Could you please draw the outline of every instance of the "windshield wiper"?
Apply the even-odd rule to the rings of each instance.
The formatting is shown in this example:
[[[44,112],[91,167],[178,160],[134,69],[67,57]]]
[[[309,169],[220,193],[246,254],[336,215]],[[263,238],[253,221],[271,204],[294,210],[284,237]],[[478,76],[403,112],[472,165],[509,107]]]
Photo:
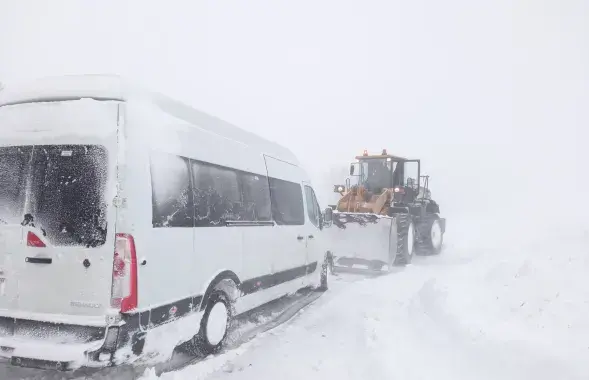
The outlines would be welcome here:
[[[29,213],[28,213],[24,215],[24,218],[22,222],[21,221],[21,226],[26,226],[30,225],[31,227],[35,227],[34,222],[34,217]]]
[[[92,237],[86,242],[86,248],[91,248],[89,247],[95,248],[95,247],[103,245],[106,241],[107,229],[107,227],[103,228],[100,226],[95,226],[95,230]]]
[[[24,215],[24,219],[21,223],[22,226],[29,226],[33,228],[37,228],[36,227],[34,223],[34,217],[29,213],[28,213]],[[47,236],[46,230],[41,227],[39,227],[43,235],[43,236]]]

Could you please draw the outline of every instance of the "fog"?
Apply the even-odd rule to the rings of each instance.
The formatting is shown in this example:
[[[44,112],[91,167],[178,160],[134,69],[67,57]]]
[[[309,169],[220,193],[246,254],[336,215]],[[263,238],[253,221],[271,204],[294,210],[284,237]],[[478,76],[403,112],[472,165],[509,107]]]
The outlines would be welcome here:
[[[583,165],[588,158],[582,147],[588,138],[589,104],[589,2],[582,0],[553,1],[535,0],[479,2],[463,0],[433,1],[288,1],[264,0],[245,2],[207,1],[60,1],[0,0],[0,82],[7,83],[47,75],[94,73],[117,73],[175,97],[198,108],[292,148],[310,172],[323,207],[335,201],[331,185],[342,182],[353,157],[366,149],[379,153],[385,147],[390,153],[422,159],[424,172],[432,176],[431,188],[444,213],[462,218],[499,212],[528,217],[566,218],[582,216],[587,208],[581,198],[586,184]]]

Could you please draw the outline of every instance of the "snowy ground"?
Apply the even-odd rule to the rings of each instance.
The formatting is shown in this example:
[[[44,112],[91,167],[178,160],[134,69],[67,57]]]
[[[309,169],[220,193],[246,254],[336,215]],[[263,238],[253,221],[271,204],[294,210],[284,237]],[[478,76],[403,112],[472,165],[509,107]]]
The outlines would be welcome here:
[[[161,380],[216,379],[376,379],[535,379],[589,379],[589,308],[589,235],[585,232],[550,226],[524,228],[515,222],[511,226],[487,224],[483,225],[450,225],[446,250],[440,257],[417,258],[411,266],[386,276],[366,278],[344,274],[332,279],[332,288],[315,302],[300,312],[287,323],[265,333],[238,348],[175,372],[161,374]],[[158,378],[150,371],[143,375],[144,380]],[[503,231],[492,240],[489,231]]]
[[[125,368],[92,375],[93,379],[131,379],[140,377],[144,380],[240,379],[246,380],[286,379],[372,379],[433,379],[437,380],[486,379],[551,379],[589,379],[589,252],[589,229],[570,219],[549,224],[546,220],[512,220],[509,225],[499,217],[475,224],[470,217],[450,218],[445,251],[438,257],[416,257],[412,265],[379,277],[362,273],[343,273],[331,278],[330,290],[278,327],[265,331],[269,327],[290,317],[299,308],[289,306],[293,299],[299,304],[306,299],[304,294],[278,302],[247,318],[235,335],[234,347],[224,353],[158,376],[151,370]],[[20,378],[61,379],[61,374],[48,375],[31,371],[23,372],[10,366],[0,367],[0,378]],[[170,363],[174,369],[195,359],[179,355]]]

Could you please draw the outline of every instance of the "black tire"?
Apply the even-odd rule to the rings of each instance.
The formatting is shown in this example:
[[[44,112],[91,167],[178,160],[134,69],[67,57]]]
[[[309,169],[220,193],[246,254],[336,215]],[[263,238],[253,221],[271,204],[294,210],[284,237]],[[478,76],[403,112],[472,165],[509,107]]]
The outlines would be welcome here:
[[[422,255],[436,255],[441,252],[443,245],[443,233],[438,214],[428,214],[418,223],[417,230],[418,234],[417,249],[417,254]]]
[[[407,265],[411,263],[415,250],[415,227],[412,216],[408,214],[400,214],[396,216],[397,226],[397,251],[394,263],[396,265]]]
[[[328,282],[329,284],[329,275],[334,273],[333,264],[333,259],[330,253],[327,253],[324,259],[324,261],[321,267],[320,284],[317,290],[322,292],[327,291],[329,287]]]
[[[197,334],[193,339],[193,346],[198,353],[205,355],[215,354],[221,350],[226,342],[233,318],[233,309],[229,297],[223,292],[215,289],[211,294],[207,302],[204,314],[201,320],[199,332]],[[209,318],[213,309],[219,303],[224,305],[227,312],[227,319],[226,328],[222,338],[220,341],[211,341],[208,330],[209,322]]]

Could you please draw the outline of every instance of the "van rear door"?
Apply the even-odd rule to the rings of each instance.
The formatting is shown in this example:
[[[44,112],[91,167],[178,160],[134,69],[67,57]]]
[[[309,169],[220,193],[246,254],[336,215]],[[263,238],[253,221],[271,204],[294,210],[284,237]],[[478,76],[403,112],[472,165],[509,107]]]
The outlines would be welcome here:
[[[107,148],[101,145],[25,145],[0,147],[0,308],[27,319],[27,315],[50,314],[93,316],[104,314],[105,309],[110,307],[113,260],[113,244],[107,244],[107,229],[115,227],[108,225],[107,217],[109,206],[105,198],[111,160]]]

